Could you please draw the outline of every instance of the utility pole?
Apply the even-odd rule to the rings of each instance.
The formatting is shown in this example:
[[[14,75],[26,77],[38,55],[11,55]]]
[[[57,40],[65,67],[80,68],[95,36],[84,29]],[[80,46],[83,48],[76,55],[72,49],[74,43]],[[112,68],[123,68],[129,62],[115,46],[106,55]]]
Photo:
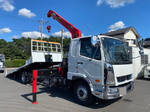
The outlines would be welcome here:
[[[48,23],[48,21],[44,21],[42,18],[40,21],[39,19],[40,25],[39,27],[41,35],[41,41],[43,38],[43,25]]]
[[[61,31],[62,43],[61,41],[62,47],[62,55],[63,53],[63,45],[64,33],[65,32],[63,28]]]

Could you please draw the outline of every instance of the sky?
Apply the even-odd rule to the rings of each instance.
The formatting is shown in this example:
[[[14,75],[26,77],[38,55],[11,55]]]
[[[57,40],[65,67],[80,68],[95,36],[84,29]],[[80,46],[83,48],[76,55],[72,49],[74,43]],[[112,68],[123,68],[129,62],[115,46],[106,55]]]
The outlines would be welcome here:
[[[141,37],[145,38],[150,37],[150,0],[0,0],[0,39],[4,39],[7,41],[12,41],[13,38],[28,37],[35,38],[40,37],[40,27],[39,29],[41,19],[45,21],[45,23],[43,26],[43,37],[47,37],[51,35],[55,36],[59,36],[61,33],[61,29],[65,29],[65,36],[70,38],[70,33],[64,27],[55,20],[51,18],[47,18],[47,14],[50,9],[55,11],[79,29],[81,30],[84,36],[91,35],[95,35],[105,33],[109,31],[113,31],[119,29],[134,26],[141,36]],[[48,25],[52,26],[49,34],[47,28]]]

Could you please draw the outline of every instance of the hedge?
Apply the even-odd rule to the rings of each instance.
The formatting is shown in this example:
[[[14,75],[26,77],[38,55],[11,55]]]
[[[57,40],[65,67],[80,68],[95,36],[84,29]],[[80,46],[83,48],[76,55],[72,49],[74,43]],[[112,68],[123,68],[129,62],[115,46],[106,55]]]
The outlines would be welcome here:
[[[19,67],[23,65],[24,65],[26,60],[22,59],[17,59],[9,60],[11,59],[6,59],[5,62],[6,67]]]

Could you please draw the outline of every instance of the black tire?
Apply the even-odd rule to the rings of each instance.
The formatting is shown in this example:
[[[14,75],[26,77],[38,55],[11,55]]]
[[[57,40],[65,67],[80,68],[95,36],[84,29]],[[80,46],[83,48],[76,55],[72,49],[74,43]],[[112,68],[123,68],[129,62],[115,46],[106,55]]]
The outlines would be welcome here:
[[[76,84],[74,86],[74,95],[76,99],[77,102],[82,105],[87,106],[88,106],[94,103],[95,99],[93,95],[92,95],[89,87],[86,82],[80,81],[76,82]]]
[[[4,70],[0,70],[0,73],[4,73]]]
[[[22,84],[27,84],[28,80],[27,82],[27,72],[22,72],[20,79],[20,80]]]

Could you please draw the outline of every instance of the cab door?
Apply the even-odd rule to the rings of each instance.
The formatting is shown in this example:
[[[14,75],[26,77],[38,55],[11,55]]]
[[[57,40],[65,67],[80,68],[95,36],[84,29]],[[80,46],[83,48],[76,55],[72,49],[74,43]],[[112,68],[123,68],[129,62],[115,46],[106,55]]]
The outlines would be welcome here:
[[[100,42],[98,43],[94,46],[93,46],[91,42],[91,38],[89,37],[87,38],[81,38],[80,41],[80,48],[79,55],[77,59],[77,69],[78,73],[84,74],[94,83],[99,80],[99,83],[103,84],[102,80],[103,76],[102,77],[103,72],[102,68],[103,68],[101,52]]]

